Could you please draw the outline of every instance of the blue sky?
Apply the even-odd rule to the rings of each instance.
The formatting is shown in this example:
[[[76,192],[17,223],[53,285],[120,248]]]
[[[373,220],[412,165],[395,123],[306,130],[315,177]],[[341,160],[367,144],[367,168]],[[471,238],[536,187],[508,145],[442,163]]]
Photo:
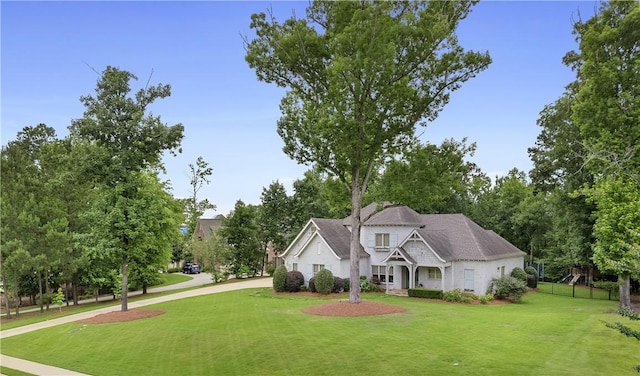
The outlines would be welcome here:
[[[252,36],[249,27],[251,14],[272,8],[278,20],[283,21],[295,11],[298,17],[303,17],[307,2],[17,2],[1,1],[1,135],[3,146],[25,126],[43,123],[56,128],[59,136],[65,136],[71,120],[82,116],[81,95],[92,94],[98,77],[88,66],[101,72],[108,64],[130,71],[140,78],[135,88],[144,85],[153,69],[151,83],[170,83],[173,96],[152,104],[151,110],[169,124],[182,123],[185,127],[182,155],[166,158],[167,178],[172,182],[174,196],[188,196],[188,165],[201,156],[214,168],[210,184],[200,193],[218,206],[218,213],[227,214],[239,198],[249,204],[259,204],[262,189],[277,179],[289,188],[309,168],[297,164],[281,151],[283,144],[276,132],[276,122],[279,117],[278,105],[284,90],[259,81],[244,60],[243,35]],[[453,94],[450,102],[435,122],[418,130],[423,140],[438,144],[445,138],[467,138],[478,145],[474,160],[491,177],[516,167],[527,172],[532,168],[526,149],[533,145],[540,130],[535,121],[543,107],[557,99],[576,75],[560,61],[565,53],[577,48],[572,32],[572,19],[592,17],[598,2],[485,2],[477,5],[458,30],[459,41],[464,48],[491,52],[493,64]]]

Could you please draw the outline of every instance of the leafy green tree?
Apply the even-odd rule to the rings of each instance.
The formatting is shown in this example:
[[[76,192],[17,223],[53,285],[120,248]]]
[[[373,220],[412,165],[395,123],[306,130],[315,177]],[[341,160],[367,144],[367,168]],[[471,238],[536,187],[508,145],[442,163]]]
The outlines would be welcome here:
[[[95,96],[82,96],[81,101],[86,107],[82,118],[74,120],[70,129],[73,136],[80,140],[85,140],[97,146],[100,150],[93,155],[86,167],[88,172],[99,182],[105,185],[108,190],[102,198],[105,219],[97,222],[103,226],[100,230],[109,248],[119,258],[121,265],[122,283],[121,310],[127,311],[128,259],[144,247],[138,240],[145,238],[141,234],[136,222],[142,212],[130,211],[130,206],[143,201],[138,195],[139,187],[143,180],[142,171],[160,167],[163,154],[167,151],[172,153],[178,148],[183,137],[183,126],[180,124],[169,126],[158,117],[147,113],[147,107],[157,99],[169,97],[171,90],[169,85],[146,86],[131,96],[130,80],[138,79],[132,73],[109,66],[102,73],[97,83]]]
[[[593,260],[601,271],[618,275],[621,282],[620,289],[620,307],[631,307],[630,292],[630,278],[640,278],[640,186],[637,181],[624,181],[620,179],[607,179],[598,182],[590,197],[597,204],[596,219],[594,229],[595,241]]]
[[[216,282],[218,282],[225,279],[225,278],[216,277],[216,275],[220,276],[226,271],[233,258],[233,250],[222,235],[218,229],[211,231],[209,238],[203,239],[193,239],[191,247],[194,258],[197,258],[203,270],[211,271],[215,278],[217,278]]]
[[[184,200],[186,220],[188,227],[187,238],[191,238],[195,230],[198,220],[207,209],[215,209],[215,205],[209,202],[207,198],[200,200],[198,196],[201,189],[206,185],[210,183],[210,177],[213,173],[213,169],[209,165],[200,155],[197,159],[195,164],[189,164],[190,192],[190,197]]]
[[[238,200],[235,205],[233,210],[223,223],[219,229],[220,233],[226,240],[228,244],[232,249],[232,261],[231,270],[234,274],[247,269],[251,271],[255,274],[261,270],[264,255],[264,251],[261,247],[260,234],[260,230],[257,222],[258,218],[257,208],[251,205],[247,206],[242,200]]]
[[[261,196],[261,204],[259,210],[259,221],[265,250],[267,242],[271,241],[276,252],[283,252],[287,245],[287,238],[290,234],[291,230],[291,220],[290,216],[291,208],[291,201],[283,185],[279,181],[275,181],[270,184],[268,188],[263,188]]]
[[[579,126],[586,153],[586,167],[596,177],[593,189],[582,190],[596,206],[594,233],[596,240],[593,259],[598,266],[609,271],[615,271],[623,282],[620,297],[621,306],[629,306],[629,275],[637,275],[637,234],[640,230],[638,218],[638,187],[640,183],[640,83],[640,50],[637,45],[640,38],[640,2],[611,1],[602,3],[596,15],[589,20],[576,22],[574,26],[574,33],[579,44],[579,52],[570,52],[565,57],[565,62],[575,68],[580,86],[573,106],[572,120]]]
[[[422,213],[452,213],[467,212],[472,199],[470,196],[471,186],[475,175],[480,174],[478,167],[473,163],[466,160],[474,154],[476,148],[475,143],[467,145],[466,138],[459,142],[452,139],[444,140],[440,146],[429,144],[424,145],[417,143],[400,157],[387,163],[381,176],[371,185],[373,201],[380,202],[387,201],[405,204]]]
[[[311,218],[325,218],[329,217],[329,207],[326,201],[321,194],[323,181],[321,174],[317,171],[313,170],[305,171],[303,178],[293,182],[293,187],[294,193],[291,199],[291,227],[292,231],[286,243],[289,244],[307,222]]]
[[[292,18],[281,24],[263,13],[252,15],[251,27],[256,33],[256,38],[246,42],[247,61],[259,79],[289,89],[279,105],[283,115],[278,122],[278,133],[285,142],[284,152],[299,163],[311,164],[334,176],[347,187],[351,197],[351,279],[350,302],[360,302],[359,265],[360,212],[363,196],[373,169],[385,159],[398,153],[413,140],[416,124],[433,120],[448,101],[451,93],[490,64],[489,53],[465,52],[458,42],[455,31],[460,21],[468,15],[474,2],[331,2],[315,1],[308,6],[306,19]]]

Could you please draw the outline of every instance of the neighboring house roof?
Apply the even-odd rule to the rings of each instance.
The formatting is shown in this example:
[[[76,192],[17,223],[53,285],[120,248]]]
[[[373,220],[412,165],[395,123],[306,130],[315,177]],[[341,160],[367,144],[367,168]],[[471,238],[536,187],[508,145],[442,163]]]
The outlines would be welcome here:
[[[337,219],[331,219],[313,218],[312,220],[318,230],[318,232],[327,244],[340,259],[350,259],[350,231],[342,224],[343,220]],[[363,248],[360,244],[360,257],[368,257],[370,256]]]
[[[216,229],[221,226],[223,221],[226,218],[220,214],[213,218],[199,218],[195,230],[195,234],[203,239],[205,239],[209,237],[212,231]]]
[[[521,256],[525,253],[494,232],[483,228],[462,214],[433,214],[429,215],[422,215],[424,226],[415,230],[434,250],[444,261],[463,260],[491,260],[513,256]]]

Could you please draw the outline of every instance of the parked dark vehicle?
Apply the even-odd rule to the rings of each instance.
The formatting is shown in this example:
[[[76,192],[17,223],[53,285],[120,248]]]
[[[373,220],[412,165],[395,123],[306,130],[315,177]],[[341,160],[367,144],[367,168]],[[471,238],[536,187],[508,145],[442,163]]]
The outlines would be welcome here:
[[[188,263],[184,265],[183,269],[183,273],[186,274],[199,274],[200,272],[200,268],[199,264],[193,263]]]

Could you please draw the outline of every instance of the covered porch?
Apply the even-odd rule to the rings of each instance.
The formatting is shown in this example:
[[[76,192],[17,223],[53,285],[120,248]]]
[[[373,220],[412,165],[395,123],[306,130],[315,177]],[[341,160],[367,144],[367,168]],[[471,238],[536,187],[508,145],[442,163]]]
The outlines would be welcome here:
[[[437,289],[445,291],[447,282],[446,273],[447,269],[451,267],[451,263],[444,263],[440,265],[419,265],[414,258],[409,255],[403,248],[399,247],[390,252],[383,261],[385,265],[386,275],[385,281],[395,281],[386,283],[386,293],[395,295],[408,296],[407,290],[411,288],[420,288]],[[389,270],[393,273],[392,278],[389,278]]]

